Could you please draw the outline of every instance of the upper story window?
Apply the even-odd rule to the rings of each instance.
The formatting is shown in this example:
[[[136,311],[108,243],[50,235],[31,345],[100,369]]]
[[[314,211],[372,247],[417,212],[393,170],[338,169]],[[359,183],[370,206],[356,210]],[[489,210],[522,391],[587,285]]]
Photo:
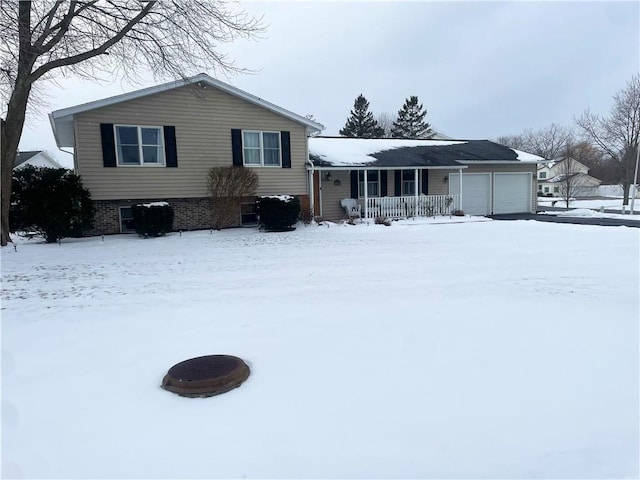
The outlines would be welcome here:
[[[367,197],[380,197],[380,170],[367,170]],[[359,177],[359,197],[365,197],[364,180],[364,171],[360,170],[358,173]]]
[[[117,163],[120,166],[165,166],[165,161],[163,131],[163,127],[146,126],[115,125],[115,136]]]
[[[243,149],[243,159],[244,165],[251,166],[268,166],[281,167],[280,132],[254,131],[243,131],[243,141],[242,145]]]
[[[546,172],[539,172],[539,179],[546,179]]]

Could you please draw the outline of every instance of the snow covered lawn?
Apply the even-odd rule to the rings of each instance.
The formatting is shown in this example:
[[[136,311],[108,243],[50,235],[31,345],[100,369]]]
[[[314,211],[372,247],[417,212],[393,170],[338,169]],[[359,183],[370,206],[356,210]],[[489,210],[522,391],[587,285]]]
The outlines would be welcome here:
[[[252,229],[194,232],[146,240],[127,235],[66,241],[54,246],[28,241],[2,249],[2,478],[636,478],[639,473],[638,229],[510,220],[441,225],[402,222],[391,225],[302,227],[291,233],[261,233]],[[158,387],[169,366],[188,358],[217,353],[239,355],[252,367],[252,376],[237,390],[209,399],[186,399]]]
[[[617,198],[595,199],[574,199],[569,201],[569,208],[580,208],[599,209],[603,207],[607,209],[617,209],[622,210],[623,204],[623,197]],[[560,197],[538,197],[538,206],[543,207],[553,206],[560,207],[566,207],[566,202]],[[635,211],[640,207],[640,203],[636,200]],[[628,205],[624,207],[628,213],[629,207]],[[555,202],[555,205],[551,205]]]

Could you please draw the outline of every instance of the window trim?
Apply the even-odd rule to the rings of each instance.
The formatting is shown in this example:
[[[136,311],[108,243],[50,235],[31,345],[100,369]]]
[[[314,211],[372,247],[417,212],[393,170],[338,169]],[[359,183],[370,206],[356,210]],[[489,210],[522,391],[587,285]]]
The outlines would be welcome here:
[[[256,130],[241,130],[242,150],[242,160],[243,166],[249,167],[282,168],[282,137],[280,131]],[[264,160],[264,144],[263,135],[264,133],[271,134],[278,134],[278,164],[269,164],[265,165]],[[245,133],[255,133],[259,134],[259,140],[260,144],[259,148],[260,156],[260,164],[250,163],[246,163],[245,154],[245,149],[247,148],[256,150],[256,147],[245,147]]]
[[[166,167],[166,152],[163,126],[144,125],[113,124],[114,143],[116,158],[116,167],[132,167],[136,168],[143,167]],[[122,127],[137,128],[139,156],[140,162],[137,164],[127,164],[122,162],[120,156],[120,145],[118,141],[117,127]],[[159,130],[159,143],[157,146],[161,147],[162,151],[162,161],[157,163],[144,163],[143,148],[145,146],[142,142],[142,128],[153,128]]]
[[[252,205],[255,211],[256,206],[256,202],[255,201],[253,202],[242,202],[240,205],[240,225],[243,227],[253,227],[258,226],[259,222],[258,219],[257,212],[254,211],[254,213],[244,214],[242,210],[243,206],[250,205]],[[243,216],[246,215],[256,215],[256,221],[253,223],[247,223],[243,222]]]
[[[417,181],[415,173],[415,170],[411,169],[401,169],[401,196],[411,196],[415,195],[416,181]],[[405,183],[412,185],[410,193],[405,193]],[[405,180],[405,173],[410,173],[414,178],[410,180]]]
[[[372,195],[369,188],[367,188],[367,194],[368,198],[377,198],[381,197],[381,170],[377,169],[367,169],[367,184],[373,183],[377,183],[378,189],[377,187],[378,192],[374,195]],[[364,178],[361,182],[360,177],[360,173],[364,176],[364,170],[358,170],[358,198],[364,198],[364,191],[361,191],[361,186],[360,188],[361,183],[364,184]],[[378,172],[378,177],[376,181],[372,181],[369,176],[370,172],[374,172]]]
[[[546,172],[541,171],[540,173],[539,171],[539,177],[537,178],[542,179],[546,179]]]
[[[132,205],[119,205],[118,208],[119,221],[120,233],[124,234],[135,233],[135,229],[124,229],[123,226],[122,209],[127,209],[132,210]],[[132,218],[133,220],[133,215]]]

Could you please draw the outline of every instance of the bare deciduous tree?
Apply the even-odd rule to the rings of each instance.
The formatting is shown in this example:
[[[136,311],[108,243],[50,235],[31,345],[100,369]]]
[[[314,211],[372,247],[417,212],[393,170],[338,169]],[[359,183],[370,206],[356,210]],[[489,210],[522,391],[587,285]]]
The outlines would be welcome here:
[[[577,197],[583,196],[588,194],[589,185],[585,182],[585,178],[582,174],[579,165],[574,157],[575,149],[570,143],[567,143],[564,150],[564,157],[560,160],[558,177],[556,182],[559,187],[559,194],[565,203],[567,210],[569,207],[570,200]]]
[[[637,150],[640,146],[640,75],[636,75],[628,82],[626,87],[614,96],[614,104],[608,116],[597,115],[588,110],[584,112],[582,116],[576,119],[577,124],[588,139],[594,143],[611,157],[617,163],[620,181],[623,187],[624,197],[624,205],[628,205],[630,185],[639,182],[637,178],[633,179]]]
[[[150,71],[157,78],[167,77],[178,78],[210,69],[223,72],[240,71],[219,49],[219,45],[239,37],[253,38],[262,31],[261,20],[231,8],[225,0],[200,1],[196,0],[156,1],[112,0],[56,1],[0,0],[0,87],[3,100],[2,111],[5,116],[1,131],[1,223],[0,242],[3,247],[9,240],[9,209],[11,190],[11,173],[24,124],[27,108],[35,86],[41,81],[54,79],[56,74],[75,75],[90,79],[98,79],[119,74],[129,80],[136,80],[141,72]]]
[[[254,170],[248,168],[236,166],[228,167],[215,167],[210,169],[208,173],[208,189],[212,205],[212,209],[213,227],[218,230],[238,224],[240,213],[240,208],[243,198],[254,196],[258,186],[258,177]]]
[[[378,124],[384,131],[384,138],[391,138],[391,129],[396,119],[394,115],[387,112],[382,112],[375,116],[375,118]]]
[[[536,131],[529,129],[518,135],[507,135],[498,137],[497,142],[519,150],[523,150],[529,152],[547,159],[553,159],[560,156],[565,145],[573,140],[573,133],[571,129],[557,124],[551,124],[550,126]]]

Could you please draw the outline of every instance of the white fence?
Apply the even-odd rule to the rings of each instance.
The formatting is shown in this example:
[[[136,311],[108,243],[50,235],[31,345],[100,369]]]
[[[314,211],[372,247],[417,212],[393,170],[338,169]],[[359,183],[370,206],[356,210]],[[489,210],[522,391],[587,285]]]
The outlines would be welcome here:
[[[460,209],[460,195],[421,195],[417,197],[417,204],[415,196],[387,197],[372,197],[367,199],[367,208],[363,205],[362,212],[363,216],[368,214],[368,218],[375,218],[379,217],[392,219],[419,216],[428,217],[426,216],[448,215]]]

